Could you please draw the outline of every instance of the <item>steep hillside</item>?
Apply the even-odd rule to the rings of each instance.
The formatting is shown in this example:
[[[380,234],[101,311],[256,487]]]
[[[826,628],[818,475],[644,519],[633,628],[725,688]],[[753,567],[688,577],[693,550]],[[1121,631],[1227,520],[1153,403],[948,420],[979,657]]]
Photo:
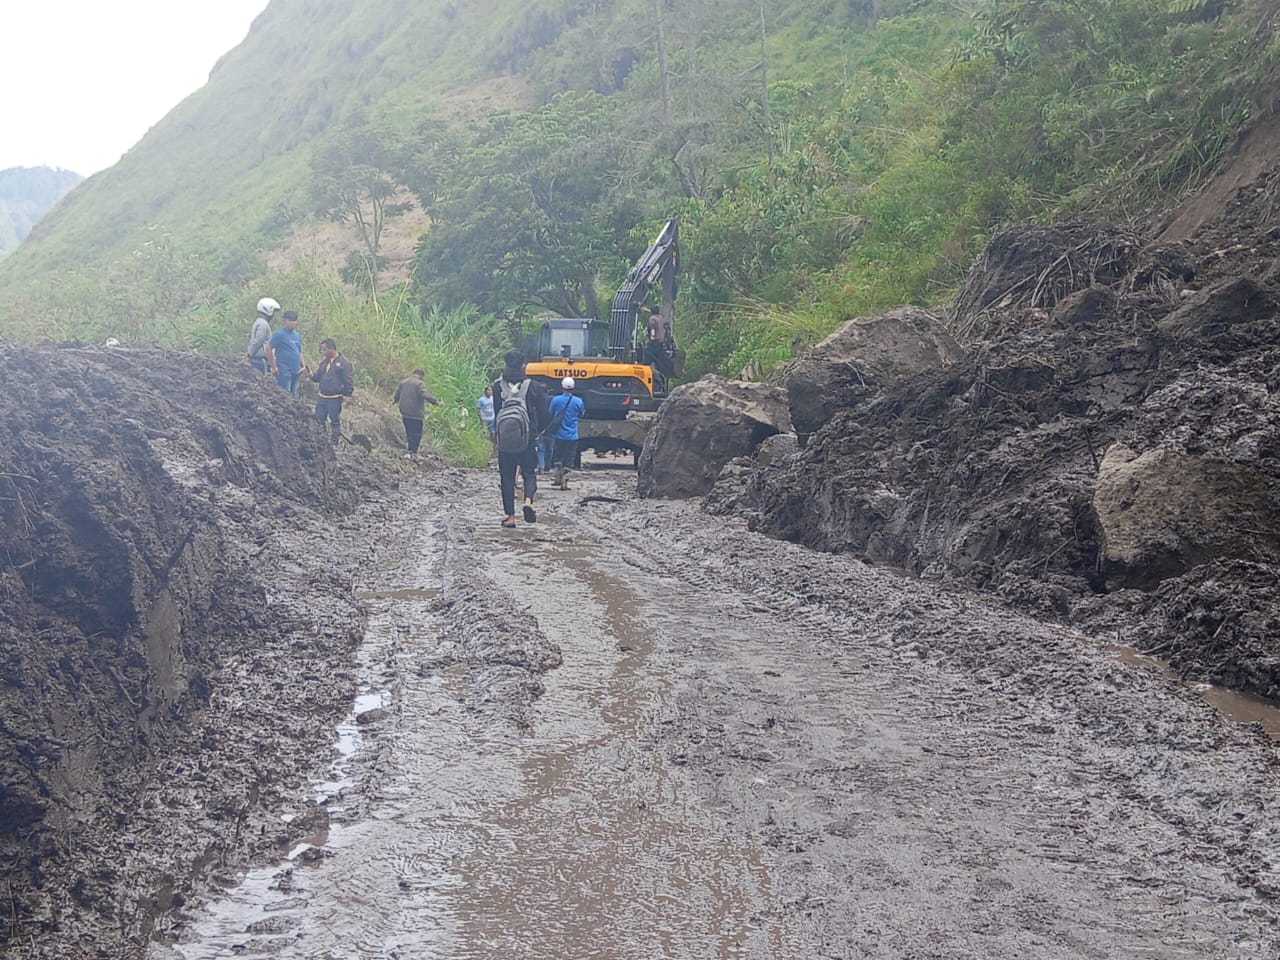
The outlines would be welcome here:
[[[967,265],[996,231],[1011,224],[1099,213],[1119,222],[1140,222],[1208,179],[1243,125],[1270,107],[1275,9],[1263,0],[1036,0],[979,0],[963,8],[938,0],[606,0],[369,1],[359,5],[273,0],[242,44],[218,62],[206,86],[177,107],[114,167],[84,182],[0,268],[0,331],[9,337],[125,335],[216,351],[234,349],[244,312],[266,286],[318,314],[354,316],[405,279],[372,313],[417,322],[434,310],[475,310],[483,325],[498,317],[513,329],[541,313],[596,311],[664,217],[680,216],[684,242],[681,330],[693,373],[772,367],[828,333],[840,319],[905,303],[938,304],[962,282]],[[317,298],[310,291],[341,282],[348,302]],[[47,324],[38,332],[23,325],[36,314]]]
[[[45,167],[33,168],[11,168],[0,171],[0,258],[17,247],[30,232],[34,224],[42,218],[58,200],[83,179],[80,175],[70,171]]]

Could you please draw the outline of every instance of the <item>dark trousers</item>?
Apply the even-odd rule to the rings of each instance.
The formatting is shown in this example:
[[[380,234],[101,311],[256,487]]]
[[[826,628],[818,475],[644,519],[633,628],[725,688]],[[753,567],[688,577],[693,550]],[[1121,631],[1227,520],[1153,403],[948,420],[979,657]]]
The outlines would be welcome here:
[[[556,438],[554,446],[553,463],[566,469],[573,468],[576,464],[578,439],[570,439]]]
[[[331,398],[321,397],[316,400],[315,417],[322,427],[328,419],[331,423],[331,442],[333,446],[337,447],[340,439],[340,421],[343,401],[342,397]]]
[[[536,493],[537,485],[536,474],[537,454],[533,444],[520,453],[498,452],[498,462],[501,493],[505,516],[515,516],[514,492],[516,471],[518,467],[523,475],[525,497],[531,501]]]
[[[267,365],[267,361],[265,357],[250,358],[251,365],[260,373],[264,375],[266,374],[268,369]]]
[[[407,449],[409,453],[417,453],[419,448],[423,433],[424,421],[422,418],[401,417],[405,428],[407,443]]]

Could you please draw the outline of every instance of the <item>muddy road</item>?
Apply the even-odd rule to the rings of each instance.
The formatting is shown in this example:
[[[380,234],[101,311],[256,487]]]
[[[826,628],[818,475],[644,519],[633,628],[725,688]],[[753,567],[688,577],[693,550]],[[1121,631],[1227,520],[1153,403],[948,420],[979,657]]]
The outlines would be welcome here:
[[[1264,706],[1180,683],[1103,636],[1089,636],[1008,613],[991,601],[747,532],[744,522],[705,515],[697,504],[635,500],[631,471],[600,469],[583,473],[570,491],[543,490],[538,524],[500,530],[495,471],[475,471],[373,500],[353,518],[374,548],[354,582],[367,616],[350,716],[333,731],[333,761],[277,815],[309,821],[275,857],[252,866],[238,883],[158,917],[151,960],[226,958],[944,958],[1260,958],[1280,952],[1280,780],[1276,745],[1261,722],[1275,719]]]

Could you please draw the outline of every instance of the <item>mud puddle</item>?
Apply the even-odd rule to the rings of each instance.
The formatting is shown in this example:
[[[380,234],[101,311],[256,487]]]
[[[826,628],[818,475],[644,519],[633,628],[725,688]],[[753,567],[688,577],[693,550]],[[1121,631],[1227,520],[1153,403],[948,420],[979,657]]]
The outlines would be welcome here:
[[[1188,688],[1196,693],[1228,719],[1243,725],[1256,724],[1273,740],[1280,741],[1280,708],[1259,697],[1207,683],[1189,683]],[[1178,675],[1166,661],[1143,653],[1129,646],[1118,644],[1109,644],[1104,648],[1122,662],[1146,668],[1172,680],[1179,680]]]
[[[644,734],[671,694],[653,621],[670,622],[672,610],[658,616],[629,582],[636,572],[590,538],[576,538],[572,518],[551,510],[541,523],[512,535],[459,517],[402,528],[403,541],[389,544],[387,563],[357,588],[370,613],[358,671],[363,690],[338,732],[333,772],[315,787],[316,807],[329,811],[327,823],[280,862],[257,868],[189,926],[180,943],[153,951],[154,959],[209,960],[225,956],[289,958],[423,958],[560,957],[645,960],[657,956],[724,958],[774,956],[758,919],[768,899],[768,867],[758,846],[725,830],[697,800],[678,757],[669,757]],[[526,730],[495,723],[485,707],[512,666],[470,662],[452,650],[445,621],[454,590],[441,586],[484,567],[484,594],[517,606],[563,653],[563,666],[543,674]],[[373,722],[359,722],[369,710],[383,716]]]

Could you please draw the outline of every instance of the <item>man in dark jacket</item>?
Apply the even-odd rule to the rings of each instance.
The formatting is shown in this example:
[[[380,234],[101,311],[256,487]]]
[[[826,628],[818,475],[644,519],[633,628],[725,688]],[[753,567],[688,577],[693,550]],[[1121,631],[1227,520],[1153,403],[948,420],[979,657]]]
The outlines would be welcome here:
[[[501,493],[504,511],[503,527],[516,526],[514,503],[515,474],[518,467],[522,474],[524,489],[523,515],[526,522],[536,522],[536,513],[533,504],[536,493],[536,439],[550,422],[549,397],[544,386],[524,376],[525,359],[519,350],[511,350],[504,357],[504,372],[492,385],[498,446],[498,461]],[[508,420],[502,416],[503,404],[522,404],[527,414],[527,443],[522,449],[503,451],[503,444]]]
[[[420,368],[414,370],[411,376],[401,381],[396,388],[392,400],[399,406],[406,433],[408,458],[416,457],[423,432],[426,404],[441,406],[441,401],[426,388],[424,383],[425,371]]]
[[[316,420],[323,426],[327,420],[331,422],[331,444],[337,448],[340,437],[340,421],[343,404],[353,397],[353,369],[350,361],[338,352],[335,340],[326,337],[320,344],[324,358],[309,379],[318,383],[318,397],[315,412]]]

